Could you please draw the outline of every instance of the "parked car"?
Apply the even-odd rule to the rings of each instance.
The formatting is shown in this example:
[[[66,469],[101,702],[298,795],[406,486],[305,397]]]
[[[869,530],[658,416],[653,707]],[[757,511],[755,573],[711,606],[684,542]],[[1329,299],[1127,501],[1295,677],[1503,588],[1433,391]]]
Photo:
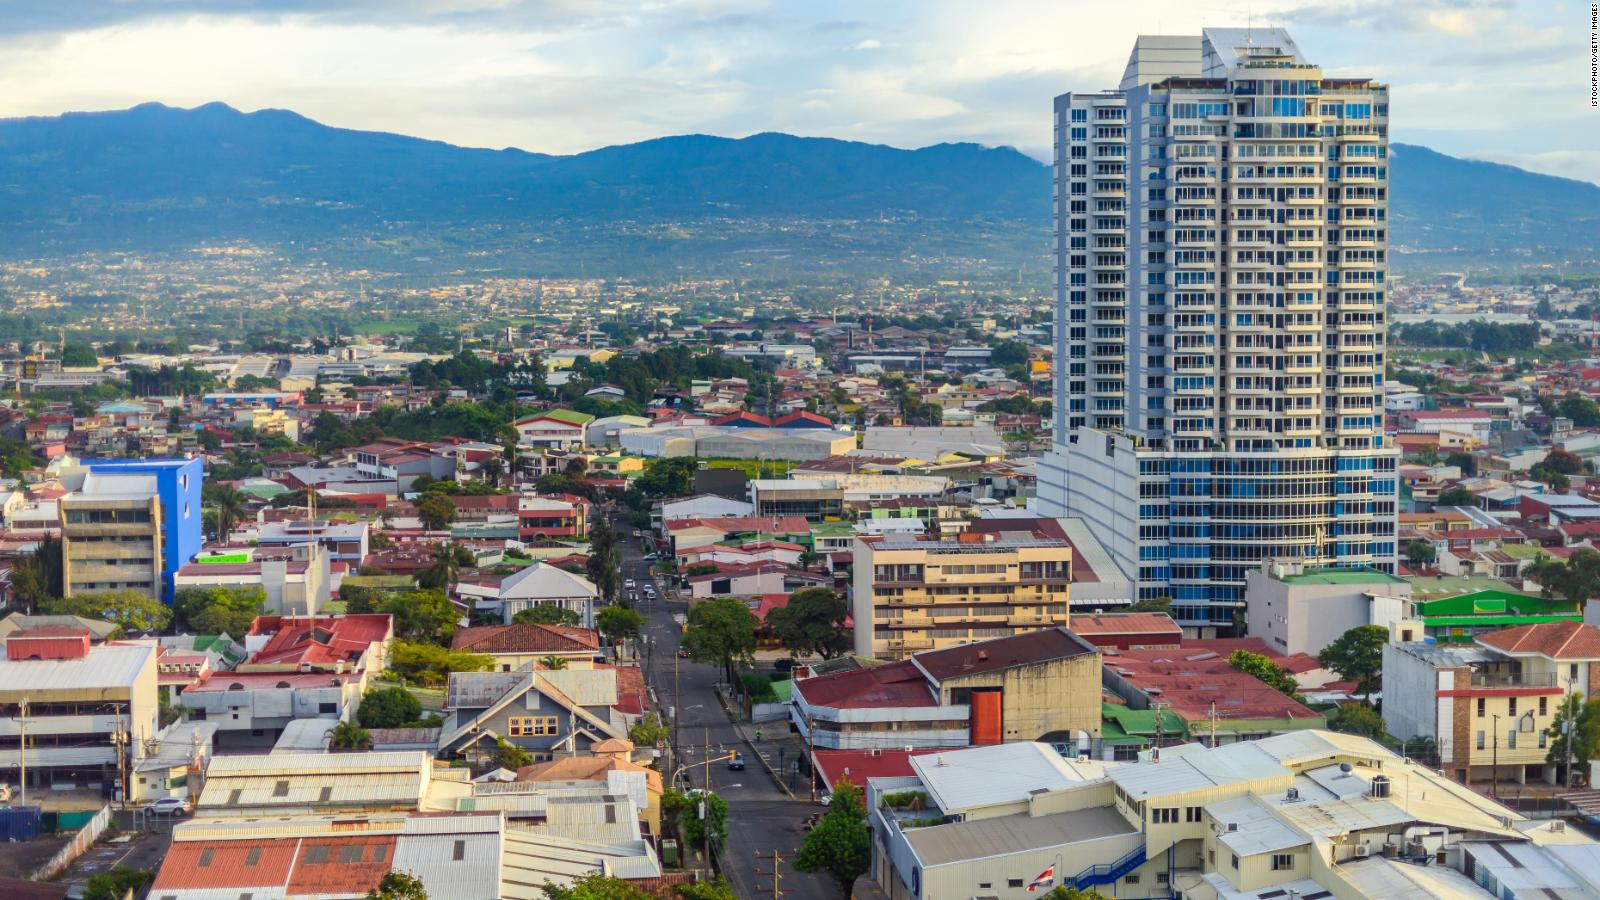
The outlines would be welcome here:
[[[174,797],[168,797],[155,800],[145,804],[144,809],[149,812],[165,815],[182,816],[187,813],[187,801],[183,799]]]
[[[831,803],[831,793],[825,791],[820,794],[818,800],[819,804],[825,807],[829,806]]]
[[[625,580],[624,585],[627,589],[632,589],[636,587],[636,581],[630,578]]]
[[[774,670],[781,672],[791,672],[796,664],[796,660],[792,658],[780,658],[774,661]]]
[[[689,658],[689,654],[687,650],[680,647],[677,651],[677,658]]]

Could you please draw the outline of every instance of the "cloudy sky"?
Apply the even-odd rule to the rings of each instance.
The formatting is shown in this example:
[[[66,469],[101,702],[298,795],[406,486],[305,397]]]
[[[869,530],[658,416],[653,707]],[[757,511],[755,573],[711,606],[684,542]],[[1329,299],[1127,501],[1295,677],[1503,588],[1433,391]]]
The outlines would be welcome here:
[[[1498,160],[1600,183],[1600,110],[1589,106],[1589,4],[1580,0],[929,0],[64,0],[0,0],[0,116],[125,107],[151,100],[189,107],[218,99],[242,109],[286,107],[335,126],[393,131],[469,145],[563,153],[688,131],[737,136],[771,130],[915,146],[950,140],[1012,145],[1041,158],[1048,152],[1050,100],[1057,93],[1115,86],[1137,33],[1194,34],[1204,25],[1280,25],[1291,29],[1303,51],[1334,75],[1370,75],[1393,85],[1393,137],[1453,154]]]

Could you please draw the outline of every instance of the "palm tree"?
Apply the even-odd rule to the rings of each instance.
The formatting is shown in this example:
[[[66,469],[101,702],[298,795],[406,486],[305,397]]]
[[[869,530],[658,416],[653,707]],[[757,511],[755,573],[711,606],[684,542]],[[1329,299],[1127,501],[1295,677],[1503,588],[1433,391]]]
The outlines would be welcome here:
[[[436,545],[433,554],[433,564],[424,571],[418,583],[425,587],[447,587],[455,582],[460,568],[474,564],[476,559],[471,550],[458,543],[441,543]]]
[[[544,669],[551,670],[565,670],[568,666],[568,661],[566,658],[554,655],[550,655],[540,659],[540,664]]]
[[[230,485],[212,484],[205,487],[205,503],[216,511],[218,536],[220,542],[226,543],[235,525],[245,516],[247,499],[243,493]]]
[[[368,730],[352,722],[342,720],[329,731],[330,748],[334,750],[355,751],[369,750],[372,745],[372,739]]]

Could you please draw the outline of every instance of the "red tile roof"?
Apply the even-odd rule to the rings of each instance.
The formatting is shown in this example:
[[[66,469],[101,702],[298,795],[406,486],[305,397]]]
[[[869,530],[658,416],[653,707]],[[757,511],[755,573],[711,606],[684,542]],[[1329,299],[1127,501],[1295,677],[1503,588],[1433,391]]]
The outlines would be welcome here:
[[[923,674],[908,660],[881,666],[875,666],[795,681],[792,689],[810,705],[834,708],[929,707],[937,705],[937,698]]]
[[[593,630],[575,627],[522,623],[513,624],[471,627],[458,630],[452,638],[452,649],[481,653],[529,653],[598,651],[600,638]]]
[[[935,650],[923,651],[914,655],[914,661],[938,683],[953,678],[1003,670],[1017,666],[1100,653],[1099,649],[1062,626]]]
[[[906,776],[915,774],[909,760],[914,756],[940,752],[941,748],[927,748],[908,751],[903,749],[853,750],[816,749],[813,753],[822,785],[831,791],[842,777],[847,777],[855,786],[864,787],[868,778]]]
[[[1080,636],[1134,634],[1167,634],[1176,631],[1181,638],[1181,628],[1165,613],[1138,612],[1106,614],[1076,615],[1071,616],[1071,629]]]
[[[1536,654],[1559,660],[1600,659],[1600,629],[1571,619],[1516,627],[1476,637],[1478,643],[1507,653],[1518,654]]]
[[[392,617],[387,614],[356,614],[340,616],[308,617],[260,616],[252,624],[250,636],[271,634],[266,644],[246,662],[251,665],[320,665],[329,666],[339,663],[355,664],[371,646],[392,636]]]

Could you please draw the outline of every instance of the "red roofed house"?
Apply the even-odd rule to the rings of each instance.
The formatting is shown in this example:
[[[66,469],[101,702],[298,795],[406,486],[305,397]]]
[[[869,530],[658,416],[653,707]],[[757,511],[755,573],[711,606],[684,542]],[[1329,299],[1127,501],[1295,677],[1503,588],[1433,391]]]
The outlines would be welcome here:
[[[1383,648],[1383,717],[1390,733],[1404,740],[1427,736],[1437,745],[1441,769],[1460,782],[1475,782],[1494,778],[1520,783],[1530,779],[1562,783],[1560,768],[1546,764],[1548,732],[1566,695],[1593,696],[1600,688],[1600,628],[1570,619],[1521,626],[1478,635],[1472,645],[1419,642],[1390,643]]]
[[[452,650],[489,655],[494,659],[496,669],[503,672],[515,671],[550,656],[561,657],[573,668],[591,668],[596,655],[600,652],[600,638],[594,630],[585,628],[525,623],[469,627],[457,630],[452,637]]]
[[[387,614],[355,614],[351,615],[310,617],[258,616],[244,639],[250,657],[236,668],[241,673],[286,672],[328,672],[339,673],[370,670],[374,673],[381,672],[386,664],[388,644],[394,638],[392,617]]]
[[[1102,647],[1114,647],[1122,649],[1148,649],[1178,647],[1182,642],[1182,629],[1165,613],[1115,613],[1111,614],[1079,614],[1072,617],[1072,630],[1089,643]]]
[[[937,748],[1036,740],[1063,744],[1076,742],[1080,734],[1098,737],[1100,724],[1100,650],[1067,629],[1058,627],[918,653],[903,661],[798,680],[793,684],[791,718],[812,749],[866,750],[889,747]]]

